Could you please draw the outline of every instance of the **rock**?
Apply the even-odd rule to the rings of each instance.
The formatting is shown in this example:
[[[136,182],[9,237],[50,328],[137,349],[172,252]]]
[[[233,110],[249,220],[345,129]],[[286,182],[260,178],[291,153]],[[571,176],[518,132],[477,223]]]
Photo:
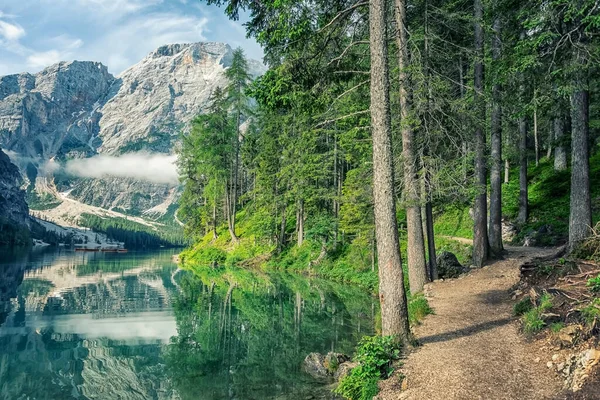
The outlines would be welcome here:
[[[550,369],[553,367],[553,363],[550,361],[547,363],[547,367]]]
[[[564,328],[559,331],[558,336],[561,342],[565,346],[571,346],[575,343],[579,336],[582,329],[582,325],[571,325]]]
[[[450,252],[445,251],[440,253],[437,259],[438,270],[438,274],[440,278],[456,278],[462,273],[466,272],[466,268],[460,264],[457,258],[454,254]]]
[[[539,363],[541,361],[540,357],[536,357],[538,358],[535,358],[534,362],[537,363]]]
[[[558,354],[554,354],[552,357],[552,361],[557,361],[559,359],[560,355]]]
[[[518,232],[517,227],[509,221],[505,220],[502,220],[502,236],[503,242],[510,243],[514,240]]]
[[[574,392],[580,390],[592,372],[592,369],[600,363],[600,350],[592,349],[588,349],[578,354],[574,354],[569,357],[562,372],[565,377],[565,382],[564,386]]]
[[[562,372],[564,370],[565,364],[566,363],[559,363],[557,366],[557,372]]]
[[[358,366],[358,363],[347,361],[342,363],[341,363],[336,370],[333,376],[336,381],[339,381],[348,375],[352,370]]]
[[[319,353],[314,352],[307,355],[304,361],[303,366],[303,370],[307,373],[313,377],[317,379],[324,379],[328,377],[329,373],[327,369],[324,364],[325,362],[325,356]]]
[[[1,149],[0,152],[0,226],[7,224],[19,226],[29,229],[30,225],[29,209],[25,199],[25,193],[21,188],[22,179],[18,169]]]

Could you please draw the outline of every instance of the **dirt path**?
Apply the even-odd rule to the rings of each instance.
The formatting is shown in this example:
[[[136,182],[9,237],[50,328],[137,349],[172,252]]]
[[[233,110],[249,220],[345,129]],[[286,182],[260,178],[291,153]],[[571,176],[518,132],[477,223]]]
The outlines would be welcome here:
[[[431,284],[429,301],[436,314],[427,317],[422,325],[416,327],[415,333],[422,345],[409,355],[401,371],[407,376],[407,390],[401,391],[399,379],[395,376],[383,383],[379,399],[386,400],[399,399],[448,400],[549,399],[561,390],[561,384],[557,377],[545,366],[548,356],[533,344],[527,343],[518,331],[518,323],[512,315],[513,302],[508,291],[519,279],[519,265],[526,259],[550,254],[553,250],[530,248],[510,248],[506,259],[472,272],[468,275],[458,279]]]

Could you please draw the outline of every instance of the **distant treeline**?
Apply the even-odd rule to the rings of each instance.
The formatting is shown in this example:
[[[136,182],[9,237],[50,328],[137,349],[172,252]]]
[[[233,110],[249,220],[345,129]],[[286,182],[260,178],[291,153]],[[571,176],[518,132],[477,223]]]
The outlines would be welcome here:
[[[155,229],[151,227],[123,218],[104,218],[90,214],[82,214],[79,221],[79,225],[107,235],[110,239],[125,243],[126,248],[138,248],[177,247],[182,247],[188,244],[183,235],[183,231],[180,227],[173,225],[164,225]]]

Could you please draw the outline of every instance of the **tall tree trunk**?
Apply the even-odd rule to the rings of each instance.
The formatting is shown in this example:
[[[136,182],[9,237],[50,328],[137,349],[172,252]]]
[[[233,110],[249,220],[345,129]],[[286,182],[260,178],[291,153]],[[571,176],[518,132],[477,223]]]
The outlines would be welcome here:
[[[382,336],[394,335],[399,341],[407,343],[409,334],[407,301],[404,284],[397,223],[394,187],[394,173],[391,137],[391,121],[389,95],[389,76],[387,38],[387,13],[385,0],[369,0],[369,11],[371,70],[370,91],[373,156],[373,191],[379,277],[379,295],[381,310]]]
[[[218,238],[217,229],[217,198],[216,193],[214,197],[213,212],[212,218],[213,226],[213,239],[217,239]]]
[[[238,105],[237,119],[236,123],[237,125],[235,143],[235,153],[234,172],[232,193],[231,206],[231,226],[230,230],[231,238],[234,243],[238,243],[239,239],[237,235],[235,230],[236,220],[236,212],[238,197],[239,162],[240,154],[240,122],[241,118],[239,108],[240,106]]]
[[[554,133],[552,123],[553,125],[554,120],[553,120],[549,130],[547,146],[547,151],[546,158],[549,159],[551,158],[552,154],[552,149],[554,138]]]
[[[282,251],[285,239],[285,234],[287,220],[286,219],[287,212],[286,214],[287,205],[284,200],[281,216],[281,221],[278,238],[277,245],[277,252],[279,253]]]
[[[422,226],[417,159],[415,145],[415,135],[409,121],[409,108],[408,89],[409,81],[407,72],[408,64],[408,58],[406,12],[404,0],[395,0],[395,16],[397,28],[397,37],[400,87],[399,96],[404,168],[404,185],[406,205],[407,231],[407,253],[410,290],[412,294],[421,292],[428,279],[426,268],[424,241]]]
[[[426,221],[427,244],[429,261],[428,268],[429,276],[431,281],[438,279],[437,263],[437,259],[435,245],[434,224],[432,206],[431,185],[429,181],[430,179],[429,173],[427,172],[425,185],[426,189],[425,217]]]
[[[297,225],[297,243],[298,247],[301,247],[303,243],[304,235],[304,201],[302,198],[299,202],[298,206],[297,219],[296,223]]]
[[[533,123],[534,140],[535,158],[535,165],[539,167],[540,153],[540,148],[538,132],[537,110],[537,107],[535,103],[536,101],[536,96],[534,91],[534,102]]]
[[[589,97],[586,68],[587,64],[583,50],[575,49],[574,54],[574,67],[577,69],[574,74],[573,85],[573,91],[570,97],[572,129],[571,142],[571,184],[569,230],[569,249],[573,250],[579,243],[590,235],[592,223],[590,181],[589,152]]]
[[[476,110],[475,149],[475,184],[478,192],[475,199],[474,212],[473,264],[480,268],[489,257],[489,245],[487,229],[487,179],[486,156],[486,139],[483,124],[485,120],[485,101],[483,91],[483,61],[484,57],[483,40],[483,7],[482,0],[474,0],[475,32],[475,52],[474,81],[474,103]]]
[[[519,163],[520,167],[519,176],[519,203],[518,222],[525,223],[528,218],[528,183],[527,172],[528,168],[527,147],[527,136],[528,130],[526,116],[521,116],[519,122],[519,130],[520,134],[519,147]]]
[[[497,81],[493,83],[492,94],[491,137],[491,156],[492,160],[490,181],[491,185],[490,196],[489,239],[491,251],[496,255],[500,255],[503,249],[502,236],[502,129],[502,108],[500,103],[501,99],[501,89],[500,85]],[[492,41],[492,56],[494,64],[498,63],[500,58],[501,44],[500,36],[501,34],[501,25],[500,18],[496,17],[493,25],[494,35]],[[496,74],[495,80],[499,79]]]
[[[563,115],[558,115],[554,120],[553,126],[554,134],[555,151],[554,162],[554,169],[557,171],[561,171],[567,169],[567,153],[565,143],[565,119]]]

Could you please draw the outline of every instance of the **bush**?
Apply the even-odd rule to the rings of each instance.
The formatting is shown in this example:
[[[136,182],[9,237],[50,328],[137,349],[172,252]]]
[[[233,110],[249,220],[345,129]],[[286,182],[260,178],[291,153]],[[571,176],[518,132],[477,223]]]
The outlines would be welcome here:
[[[594,278],[590,278],[587,282],[587,286],[591,292],[596,294],[600,294],[600,275],[598,275],[598,276]]]
[[[515,305],[513,309],[514,315],[517,316],[522,316],[533,308],[530,298],[527,296],[521,300],[517,303]]]
[[[389,377],[393,371],[392,363],[400,358],[401,346],[392,336],[374,336],[372,337],[363,337],[358,346],[356,352],[354,359],[359,365],[352,370],[350,374],[341,380],[338,386],[335,390],[335,393],[349,400],[371,400],[378,392],[378,387],[377,383],[379,379]]]
[[[227,253],[224,251],[218,248],[210,246],[201,247],[194,252],[193,255],[186,260],[188,262],[192,262],[204,266],[215,266],[222,265],[225,261],[227,257]]]

